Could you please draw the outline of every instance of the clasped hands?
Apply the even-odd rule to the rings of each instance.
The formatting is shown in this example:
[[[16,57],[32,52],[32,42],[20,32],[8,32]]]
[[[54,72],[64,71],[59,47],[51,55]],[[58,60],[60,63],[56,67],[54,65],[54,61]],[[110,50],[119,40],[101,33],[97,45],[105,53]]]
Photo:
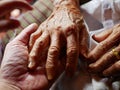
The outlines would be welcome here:
[[[7,45],[5,51],[1,66],[0,75],[0,89],[3,90],[3,88],[10,88],[7,90],[48,90],[53,83],[61,73],[65,70],[66,70],[67,74],[70,75],[74,73],[76,69],[79,55],[79,51],[80,51],[81,54],[87,50],[87,38],[86,38],[88,34],[85,27],[79,8],[79,7],[76,1],[70,0],[70,2],[62,2],[58,3],[55,6],[54,10],[50,17],[42,23],[39,27],[35,24],[33,24],[24,29],[20,34]],[[81,49],[79,50],[79,46],[80,46],[86,49]],[[79,42],[83,42],[84,43],[79,43]],[[1,86],[2,83],[2,88]]]
[[[120,69],[119,62],[119,58],[120,48],[119,44],[120,40],[120,34],[119,25],[115,26],[109,30],[105,31],[99,35],[93,36],[93,40],[94,39],[100,43],[91,51],[88,50],[88,33],[85,27],[83,20],[82,15],[79,10],[79,8],[75,2],[70,0],[73,4],[69,4],[59,3],[56,4],[56,7],[50,17],[44,22],[40,25],[38,30],[31,35],[30,42],[29,41],[30,49],[30,59],[29,68],[32,69],[36,68],[38,66],[43,66],[46,68],[48,79],[50,80],[57,77],[65,70],[67,75],[72,76],[76,70],[76,69],[78,62],[78,58],[81,58],[85,60],[88,64],[88,68],[91,73],[101,75],[107,77],[115,76],[115,77],[119,75],[119,67]]]
[[[52,79],[58,75],[60,74],[57,74],[64,70],[66,71],[66,74],[70,75],[74,74],[75,71],[77,66],[78,57],[84,59],[88,64],[88,68],[91,73],[94,74],[103,75],[101,76],[109,77],[113,76],[114,77],[119,76],[120,72],[120,64],[119,60],[120,48],[119,44],[120,40],[120,25],[115,26],[109,30],[107,30],[102,33],[98,35],[94,35],[93,38],[94,39],[100,43],[91,51],[88,50],[88,33],[83,22],[82,17],[82,16],[76,3],[72,1],[73,5],[70,4],[62,5],[62,3],[58,4],[51,15],[46,21],[42,23],[37,31],[31,35],[30,42],[30,61],[29,68],[35,68],[41,64],[45,65],[47,72],[48,79]],[[41,56],[42,57],[37,57],[37,56]]]
[[[46,20],[38,27],[36,26],[38,25],[33,24],[28,27],[19,35],[12,41],[7,45],[1,66],[1,74],[0,76],[1,80],[9,85],[9,84],[21,88],[23,90],[35,90],[37,89],[44,90],[48,89],[56,78],[65,70],[67,75],[71,75],[75,72],[77,65],[78,57],[82,58],[88,62],[89,66],[89,70],[93,73],[100,73],[105,76],[118,75],[119,75],[120,66],[118,57],[116,55],[119,55],[120,49],[119,44],[120,38],[120,26],[118,25],[100,35],[94,35],[93,37],[95,40],[100,42],[92,51],[88,52],[88,34],[82,19],[82,16],[76,3],[72,0],[71,0],[72,4],[72,5],[68,3],[57,3],[57,4],[53,12],[50,17]],[[118,54],[115,54],[115,52],[118,52]],[[115,47],[113,50],[111,49]]]

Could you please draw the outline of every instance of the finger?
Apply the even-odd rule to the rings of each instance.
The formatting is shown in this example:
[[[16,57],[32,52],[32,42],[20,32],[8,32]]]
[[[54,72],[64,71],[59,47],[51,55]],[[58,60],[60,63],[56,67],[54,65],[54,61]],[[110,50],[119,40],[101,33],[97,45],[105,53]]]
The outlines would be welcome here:
[[[107,69],[103,71],[103,75],[106,76],[115,76],[120,75],[120,61],[117,62]]]
[[[8,29],[13,29],[18,27],[20,24],[18,20],[0,20],[0,32],[10,30]]]
[[[51,41],[50,48],[49,48],[47,60],[46,65],[47,76],[49,80],[50,80],[54,79],[57,75],[57,69],[56,69],[58,66],[59,59],[60,49],[60,45],[61,41],[60,37],[61,33],[59,31],[55,31],[51,36]]]
[[[92,37],[95,41],[100,42],[104,40],[112,33],[112,29],[108,30],[106,30],[98,34],[93,35]]]
[[[111,50],[112,51],[108,52],[94,63],[90,64],[89,67],[90,68],[92,72],[100,72],[104,70],[110,66],[117,61],[118,61],[119,57],[118,59],[118,56],[114,55],[116,54],[116,51],[119,56],[120,50],[120,44],[118,47],[113,50],[115,51]]]
[[[86,25],[82,25],[82,27],[79,31],[79,57],[83,59],[86,58],[87,58],[88,53],[89,49],[89,40],[88,42],[89,38],[88,31],[87,30],[85,26]]]
[[[27,45],[29,41],[30,36],[35,30],[36,32],[36,30],[38,27],[39,26],[35,23],[32,24],[27,27],[14,39],[13,38],[13,42],[18,42],[23,45]]]
[[[44,50],[48,47],[50,40],[49,39],[49,35],[48,31],[45,31],[36,41],[30,53],[29,58],[29,63],[28,67],[31,69],[33,69],[37,67],[41,61],[40,61],[42,57],[42,54],[46,51]],[[43,60],[42,59],[42,61],[43,61]]]
[[[120,25],[118,25],[113,28],[113,32],[108,36],[108,38],[101,42],[89,53],[88,57],[90,62],[93,62],[100,58],[100,57],[113,47],[117,45],[118,45],[118,44],[120,41]]]
[[[72,76],[76,70],[78,59],[79,50],[78,43],[79,45],[78,41],[79,37],[78,36],[77,30],[74,30],[75,28],[71,29],[70,29],[66,32],[68,33],[67,38],[67,56],[66,69],[66,73],[68,76]]]
[[[32,8],[27,2],[19,0],[2,0],[4,1],[0,1],[0,17],[5,15],[10,12],[14,9],[18,8],[19,9],[27,10],[31,10]]]
[[[36,32],[35,31],[32,35],[31,33],[29,44],[29,51],[31,51],[31,49],[32,49],[35,42],[42,34],[42,31],[40,27],[39,27]]]

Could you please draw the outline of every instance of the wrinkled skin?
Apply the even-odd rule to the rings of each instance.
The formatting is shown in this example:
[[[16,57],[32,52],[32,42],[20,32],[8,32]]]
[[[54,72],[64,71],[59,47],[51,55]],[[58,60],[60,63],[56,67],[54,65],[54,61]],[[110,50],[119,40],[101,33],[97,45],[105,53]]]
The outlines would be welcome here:
[[[93,62],[89,65],[89,69],[92,73],[96,73],[96,74],[100,73],[104,76],[108,76],[109,77],[113,76],[114,77],[118,77],[120,74],[120,60],[119,62],[120,58],[120,24],[119,24],[115,26],[109,30],[104,31],[101,33],[97,35],[94,35],[93,38],[94,39],[100,43],[89,53],[88,57],[88,61]]]
[[[13,29],[19,26],[20,25],[19,21],[14,19],[10,18],[10,14],[12,10],[16,9],[20,9],[25,11],[32,10],[32,8],[27,2],[19,0],[3,0],[1,1],[0,2],[0,32],[3,31],[7,31],[9,29]]]
[[[47,64],[43,67],[46,67],[48,79],[50,80],[57,76],[58,70],[59,72],[60,67],[64,67],[63,68],[62,70],[66,70],[67,75],[73,75],[76,70],[76,66],[77,68],[79,53],[81,57],[84,57],[86,54],[88,50],[88,46],[87,48],[88,42],[88,35],[87,31],[83,22],[83,18],[80,12],[79,7],[77,4],[76,0],[70,0],[66,1],[62,0],[60,1],[62,2],[56,2],[55,7],[52,14],[51,14],[49,18],[42,23],[37,31],[31,35],[30,41],[29,46],[30,44],[30,59],[29,57],[30,62],[29,67],[30,69],[37,68],[35,67],[41,65],[41,61],[43,63],[47,62],[45,63]],[[42,57],[37,57],[37,56],[41,56]],[[46,48],[47,46],[47,50]],[[39,62],[38,60],[39,58]]]
[[[48,90],[50,86],[51,84],[52,86],[52,82],[53,81],[49,82],[46,75],[46,71],[44,67],[36,67],[38,68],[33,71],[33,72],[28,69],[28,59],[29,55],[28,48],[28,44],[31,33],[32,33],[36,30],[38,26],[35,24],[33,24],[29,26],[25,29],[13,40],[8,44],[7,44],[4,55],[3,60],[1,65],[0,76],[0,82],[7,83],[5,84],[9,83],[9,85],[11,84],[23,90]]]

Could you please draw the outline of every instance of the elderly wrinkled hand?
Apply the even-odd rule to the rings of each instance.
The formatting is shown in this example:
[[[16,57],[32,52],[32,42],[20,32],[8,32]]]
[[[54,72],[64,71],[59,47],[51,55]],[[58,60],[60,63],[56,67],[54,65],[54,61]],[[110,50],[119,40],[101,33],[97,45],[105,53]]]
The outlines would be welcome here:
[[[34,32],[35,32],[38,27],[36,24],[32,24],[26,28],[14,39],[9,43],[7,44],[4,55],[1,66],[0,71],[0,86],[0,90],[5,90],[3,89],[5,88],[7,90],[15,90],[17,89],[13,89],[13,86],[14,88],[18,88],[17,90],[44,90],[48,90],[52,84],[52,82],[49,82],[46,75],[46,71],[44,67],[37,67],[34,71],[30,71],[28,68],[28,61],[29,55],[28,46],[30,35]],[[12,88],[12,89],[7,89],[8,88]],[[6,87],[2,87],[4,86],[6,86]]]
[[[34,68],[42,63],[45,63],[46,61],[46,66],[45,66],[47,71],[48,79],[52,79],[56,76],[60,68],[63,67],[63,71],[65,69],[68,75],[72,75],[75,71],[77,66],[78,56],[79,58],[79,52],[82,57],[82,55],[86,55],[88,42],[87,41],[88,34],[84,24],[83,22],[83,18],[80,12],[77,0],[65,0],[67,1],[61,0],[57,0],[62,2],[56,2],[55,7],[53,12],[47,20],[42,23],[37,31],[31,35],[30,42],[30,62],[29,67],[30,69]],[[39,56],[41,57],[36,57]]]
[[[8,29],[12,29],[18,27],[20,24],[18,20],[10,18],[10,14],[12,10],[17,9],[28,10],[32,10],[32,8],[27,2],[19,0],[4,0],[0,1],[0,31],[7,31]]]
[[[120,60],[119,62],[120,58],[120,25],[117,25],[115,26],[109,30],[107,30],[97,35],[94,35],[93,37],[96,41],[101,42],[89,53],[88,57],[90,58],[88,59],[91,63],[92,62],[89,66],[90,71],[96,73],[100,73],[105,76],[115,76],[120,75]]]

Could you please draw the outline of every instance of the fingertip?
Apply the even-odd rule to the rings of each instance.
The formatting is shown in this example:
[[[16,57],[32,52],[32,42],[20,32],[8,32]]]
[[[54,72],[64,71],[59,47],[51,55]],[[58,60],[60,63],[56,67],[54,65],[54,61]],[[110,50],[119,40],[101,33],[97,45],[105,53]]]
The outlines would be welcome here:
[[[28,67],[31,71],[32,70],[36,68],[36,65],[35,61],[30,58],[29,61]]]
[[[107,77],[109,76],[113,76],[111,75],[115,73],[113,73],[108,69],[107,69],[103,71],[103,75]]]
[[[49,62],[47,62],[46,65],[46,71],[48,80],[53,80],[56,76],[56,67],[52,64]]]
[[[37,23],[33,23],[30,25],[36,29],[38,28],[38,24]]]
[[[92,37],[95,41],[100,42],[102,41],[100,37],[98,36],[100,35],[95,35],[95,33]]]
[[[96,69],[94,64],[90,64],[88,67],[88,71],[92,73],[96,72]]]
[[[47,76],[48,80],[53,80],[55,77],[55,69],[53,68],[48,68],[47,66],[46,70],[47,72]]]
[[[28,30],[28,33],[29,31],[33,33],[34,32],[37,30],[38,26],[36,23],[33,23],[31,24],[23,30]]]
[[[106,30],[99,33],[94,34],[92,37],[95,41],[100,42],[105,40],[105,38],[106,40],[108,36],[112,33],[112,29],[108,30]]]

